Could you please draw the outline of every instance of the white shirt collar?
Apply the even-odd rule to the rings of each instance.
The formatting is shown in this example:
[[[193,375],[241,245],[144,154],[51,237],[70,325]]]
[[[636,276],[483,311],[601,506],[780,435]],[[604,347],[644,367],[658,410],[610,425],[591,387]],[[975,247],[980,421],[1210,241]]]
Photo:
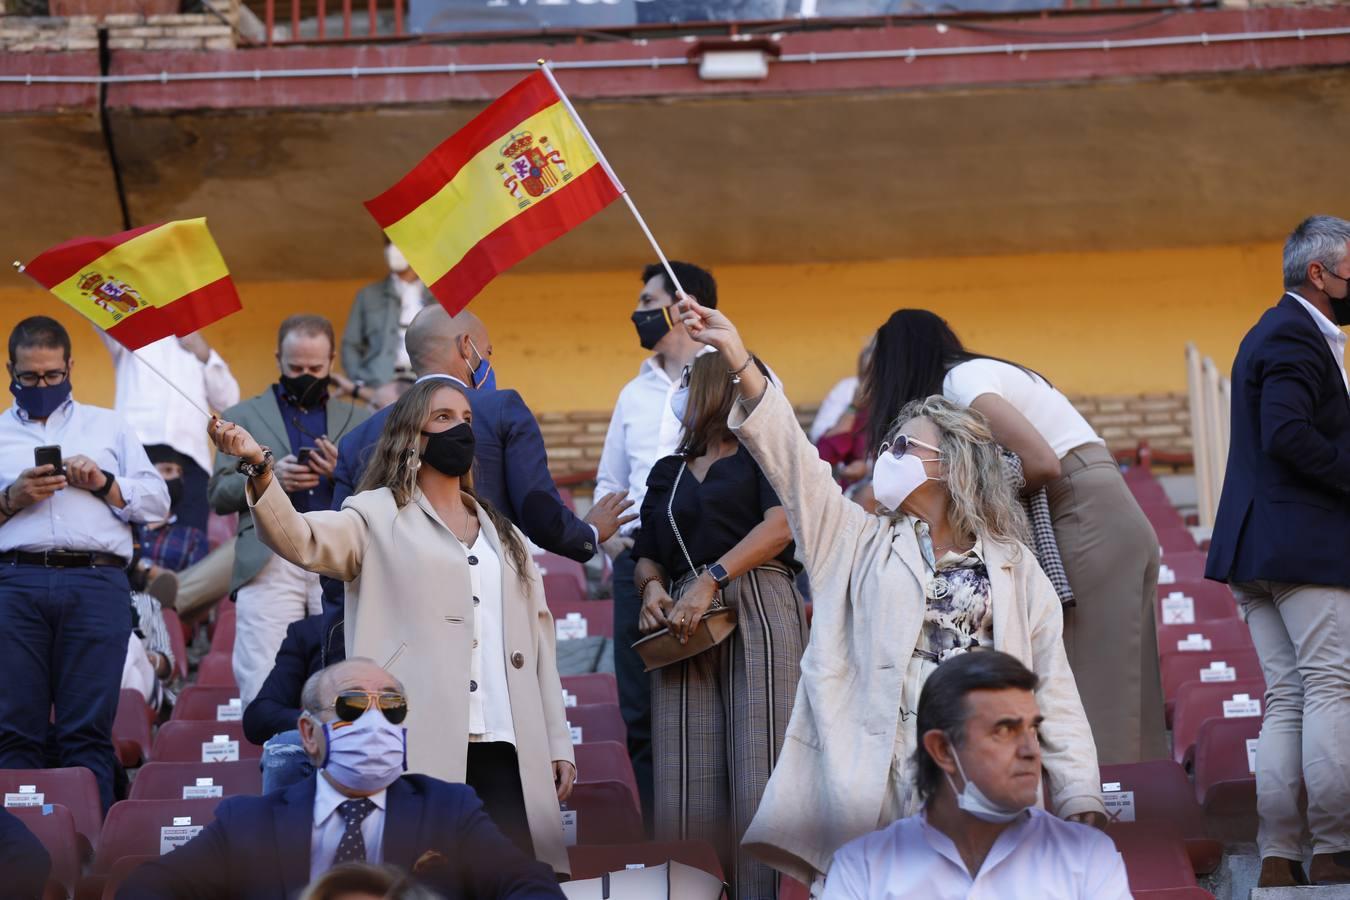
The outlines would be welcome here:
[[[646,374],[655,374],[668,383],[674,382],[666,372],[663,366],[658,360],[659,354],[653,354],[641,363],[639,370],[639,376]],[[716,352],[715,347],[705,345],[695,354],[695,358],[710,353]]]
[[[1339,326],[1326,317],[1319,309],[1297,293],[1291,290],[1286,290],[1287,294],[1299,302],[1311,315],[1320,332],[1326,337],[1341,342],[1346,342],[1346,336]]]
[[[316,787],[314,813],[314,825],[322,825],[333,814],[342,803],[353,798],[344,795],[332,786],[325,775],[321,771],[316,774]],[[386,810],[387,794],[387,788],[367,797],[380,810]]]
[[[455,376],[444,373],[429,373],[416,379],[415,384],[419,384],[428,380],[438,378],[447,379],[455,382],[466,388],[470,388],[470,386]]]

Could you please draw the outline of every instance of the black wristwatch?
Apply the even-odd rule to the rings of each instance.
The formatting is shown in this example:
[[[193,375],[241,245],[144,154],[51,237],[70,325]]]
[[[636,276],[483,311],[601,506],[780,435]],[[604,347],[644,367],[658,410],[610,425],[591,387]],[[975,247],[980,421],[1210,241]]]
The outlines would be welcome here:
[[[724,566],[719,562],[708,567],[707,571],[713,578],[718,590],[723,590],[727,587],[731,580],[729,574]]]
[[[259,477],[266,472],[272,467],[273,459],[273,455],[270,448],[263,447],[263,458],[261,462],[257,463],[249,463],[241,458],[237,466],[237,471],[250,478]]]
[[[92,496],[101,499],[105,498],[111,490],[115,482],[115,476],[106,470],[101,470],[105,477],[105,484],[100,488],[90,492]]]

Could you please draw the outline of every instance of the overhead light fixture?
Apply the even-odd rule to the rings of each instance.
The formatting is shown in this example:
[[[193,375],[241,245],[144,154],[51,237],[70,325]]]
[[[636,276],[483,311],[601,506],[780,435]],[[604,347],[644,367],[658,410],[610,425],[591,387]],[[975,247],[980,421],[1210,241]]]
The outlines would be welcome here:
[[[743,39],[734,38],[717,40],[701,40],[691,51],[690,56],[698,58],[700,79],[712,81],[733,80],[762,80],[768,77],[769,58],[778,56],[780,51],[776,42],[761,38]]]

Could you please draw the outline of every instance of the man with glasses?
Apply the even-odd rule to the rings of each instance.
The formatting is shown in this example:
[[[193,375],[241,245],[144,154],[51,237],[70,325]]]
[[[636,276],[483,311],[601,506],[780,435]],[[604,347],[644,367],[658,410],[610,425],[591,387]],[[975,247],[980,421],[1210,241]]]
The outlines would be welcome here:
[[[111,733],[131,627],[130,588],[124,571],[132,552],[131,524],[163,520],[169,512],[168,491],[131,428],[112,411],[79,403],[71,397],[73,364],[69,335],[60,323],[43,315],[22,320],[10,333],[8,372],[15,404],[0,416],[0,611],[0,659],[4,660],[7,686],[0,694],[0,769],[42,768],[49,764],[44,748],[51,746],[57,766],[86,766],[96,775],[104,809],[112,805],[115,762]]]
[[[215,821],[181,848],[139,868],[120,888],[118,898],[217,898],[270,900],[290,897],[334,866],[352,861],[389,865],[410,873],[449,900],[508,898],[512,900],[554,900],[563,896],[550,869],[525,856],[488,818],[472,788],[404,772],[407,729],[416,722],[401,682],[371,660],[355,657],[315,673],[305,684],[299,726],[304,746],[319,772],[287,788],[260,796],[231,797],[217,807]]]

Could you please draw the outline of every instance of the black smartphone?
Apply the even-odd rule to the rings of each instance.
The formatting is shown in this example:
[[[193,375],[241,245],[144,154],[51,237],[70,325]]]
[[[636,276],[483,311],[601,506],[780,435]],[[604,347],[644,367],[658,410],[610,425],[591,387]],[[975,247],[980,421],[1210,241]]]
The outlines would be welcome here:
[[[54,465],[54,471],[50,474],[59,475],[65,474],[62,462],[62,453],[59,445],[47,445],[34,448],[34,463],[37,468],[46,465]]]
[[[312,448],[304,447],[297,450],[297,463],[302,466],[308,466],[312,452]]]

